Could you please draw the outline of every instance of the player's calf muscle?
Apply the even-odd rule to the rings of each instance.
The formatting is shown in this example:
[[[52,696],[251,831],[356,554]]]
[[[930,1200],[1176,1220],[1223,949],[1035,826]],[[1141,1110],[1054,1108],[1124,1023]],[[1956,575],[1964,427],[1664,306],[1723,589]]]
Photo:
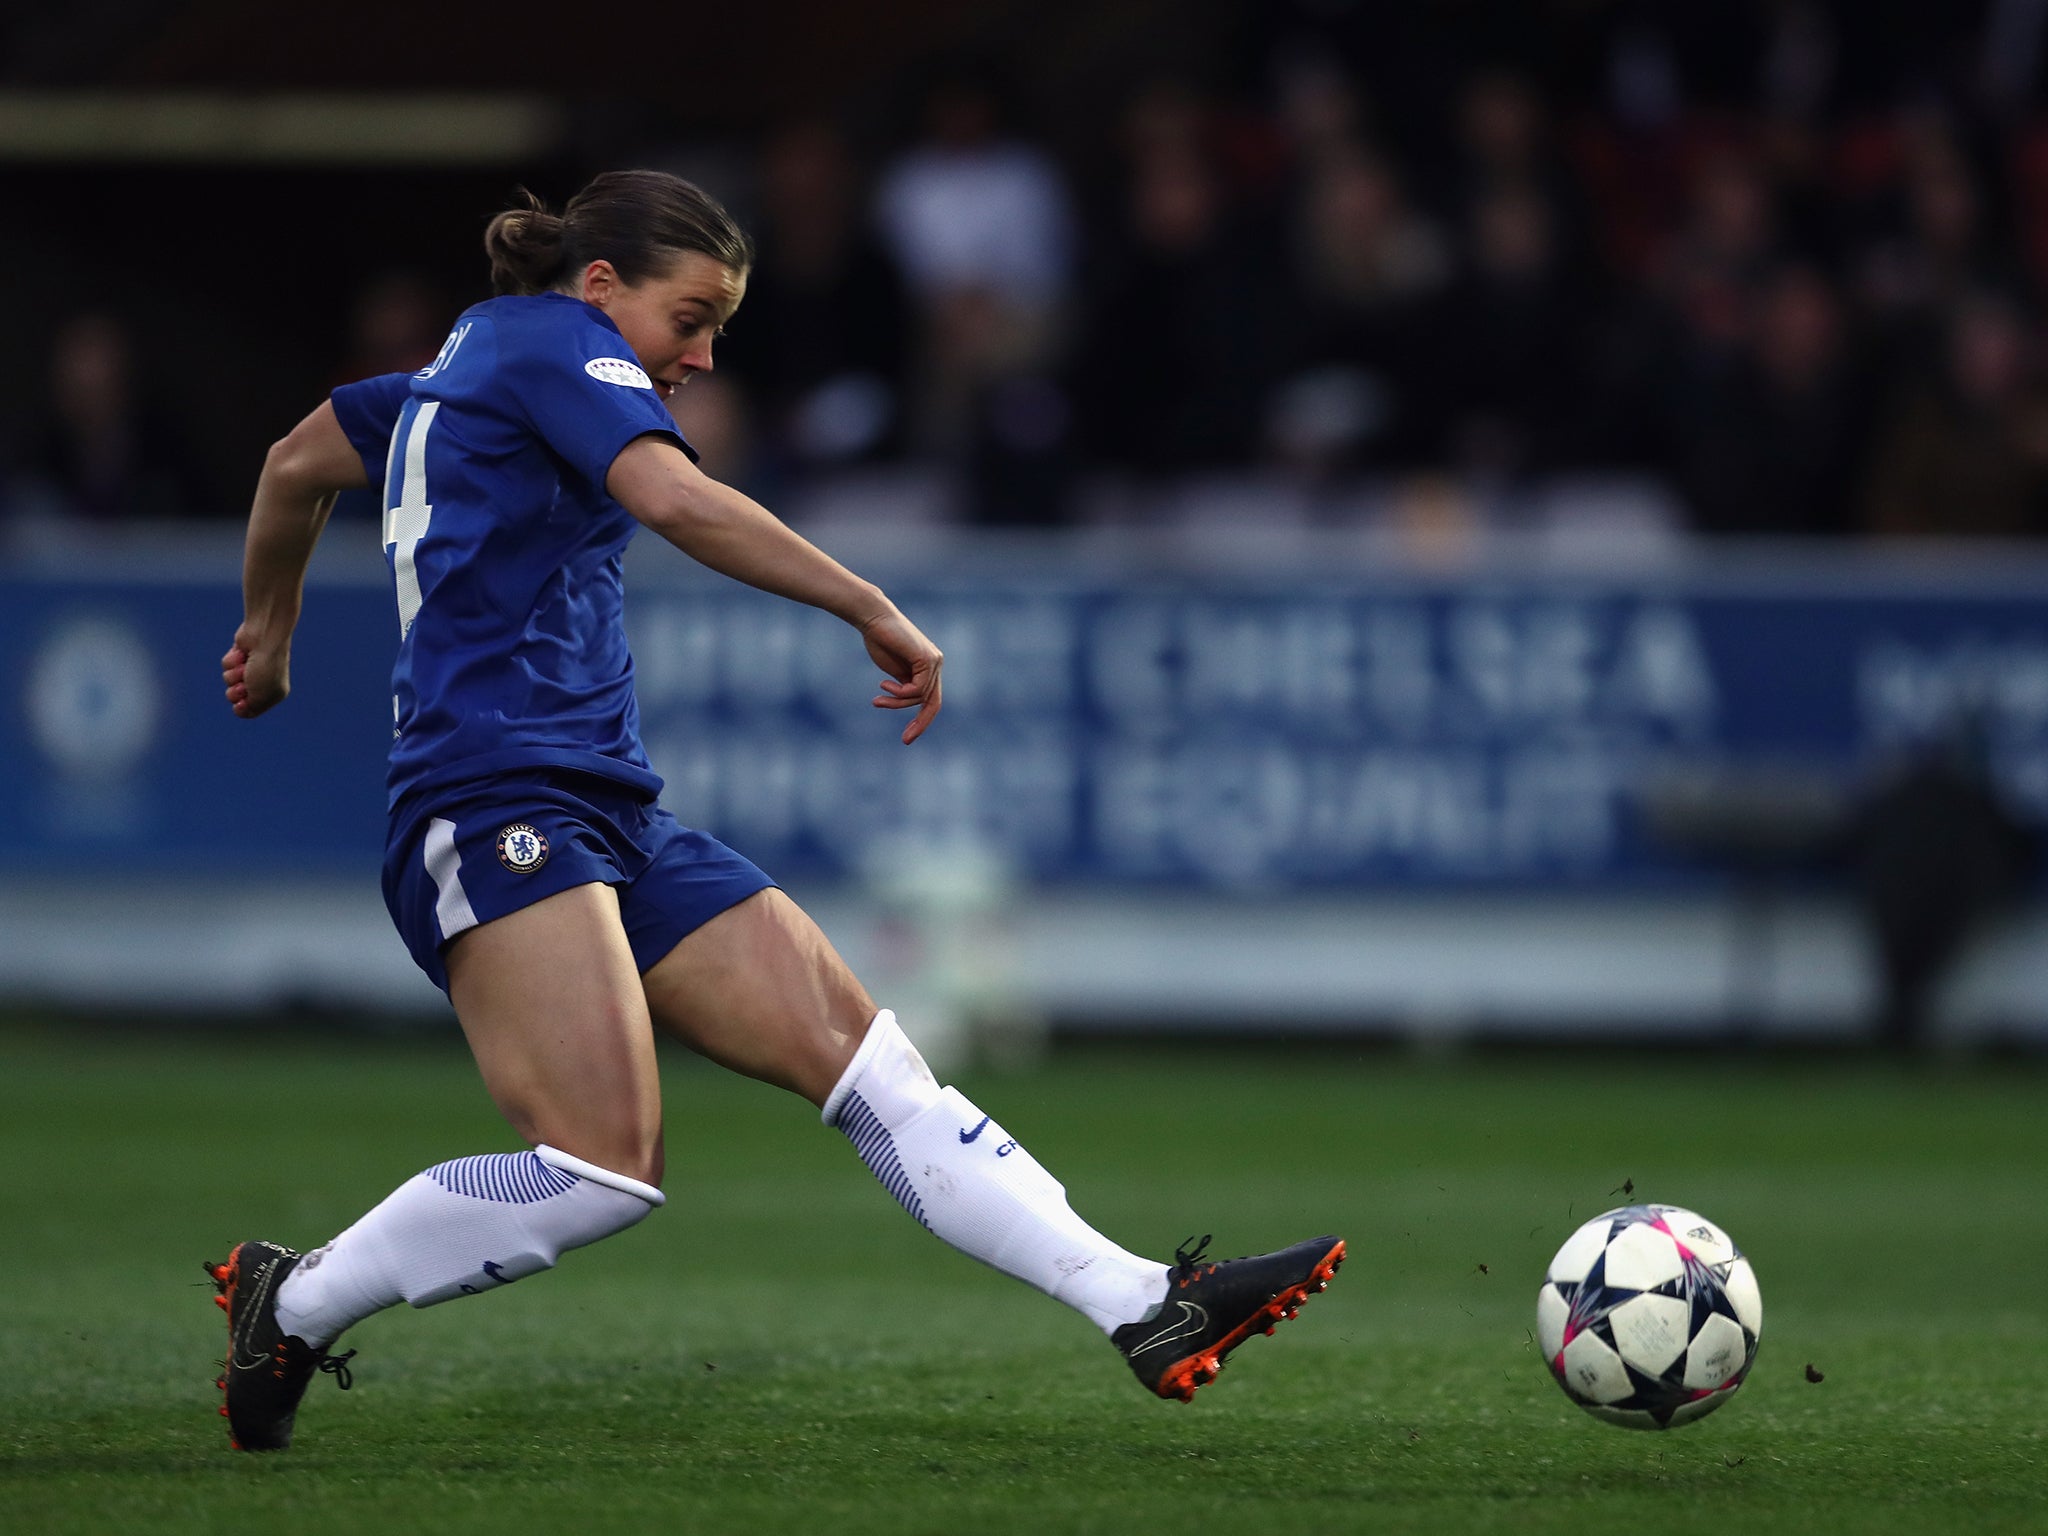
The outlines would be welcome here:
[[[676,1039],[715,1062],[822,1104],[860,1044],[877,1009],[867,992],[808,916],[781,891],[767,890],[731,908],[686,937],[645,978],[647,1002],[655,1023]]]
[[[646,1003],[618,920],[616,900],[604,886],[581,886],[463,933],[446,951],[451,998],[493,1100],[520,1134],[646,1183],[657,1183],[661,1172],[661,1121],[658,1080]]]

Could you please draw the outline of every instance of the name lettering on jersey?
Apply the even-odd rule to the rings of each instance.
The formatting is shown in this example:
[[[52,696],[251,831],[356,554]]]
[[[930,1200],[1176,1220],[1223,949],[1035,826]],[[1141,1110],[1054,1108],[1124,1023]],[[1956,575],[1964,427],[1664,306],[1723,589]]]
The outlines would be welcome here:
[[[653,389],[652,379],[637,364],[620,358],[603,357],[589,360],[584,365],[584,372],[598,381],[622,387]]]
[[[433,377],[449,365],[472,326],[473,322],[465,322],[450,333],[432,362],[416,374],[416,378],[425,379]]]

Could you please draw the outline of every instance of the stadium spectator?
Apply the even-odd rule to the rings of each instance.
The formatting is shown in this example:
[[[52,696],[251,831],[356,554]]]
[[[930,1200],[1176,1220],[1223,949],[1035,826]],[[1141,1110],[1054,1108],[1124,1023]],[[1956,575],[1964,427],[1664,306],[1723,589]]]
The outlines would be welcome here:
[[[1876,228],[1861,254],[1859,275],[1863,298],[1906,367],[1934,368],[1949,310],[1969,295],[1990,288],[2016,294],[2024,284],[2020,270],[1994,237],[1978,176],[1945,122],[1923,114],[1910,117],[1902,129],[1901,168],[1874,213]]]
[[[209,492],[204,475],[180,427],[161,410],[137,377],[133,340],[125,322],[105,310],[76,314],[60,326],[52,345],[47,399],[43,410],[29,422],[16,447],[6,502],[17,515],[104,522],[173,519],[213,515],[225,510]]]
[[[926,99],[924,136],[885,167],[874,202],[878,227],[909,285],[927,333],[926,371],[945,398],[933,407],[941,415],[957,412],[976,381],[1042,363],[1050,355],[1053,323],[1066,299],[1072,272],[1074,235],[1064,179],[1056,163],[1041,149],[1006,131],[996,86],[985,79],[964,71],[941,80]]]
[[[1696,330],[1724,340],[1741,327],[1742,301],[1752,294],[1781,248],[1771,186],[1756,163],[1737,151],[1710,154],[1693,181],[1687,218],[1667,256],[1661,281],[1670,301],[1685,312]]]
[[[1558,153],[1551,134],[1547,111],[1533,82],[1523,74],[1503,69],[1485,69],[1472,76],[1461,93],[1457,109],[1458,153],[1451,174],[1445,178],[1452,193],[1442,213],[1476,239],[1484,239],[1482,207],[1494,195],[1510,189],[1539,201],[1548,229],[1545,240],[1552,265],[1575,268],[1583,259],[1587,239],[1581,189]]]
[[[876,203],[879,224],[919,298],[930,304],[962,290],[986,291],[1010,309],[1043,313],[1063,299],[1071,270],[1073,237],[1063,174],[1047,152],[1006,131],[997,88],[988,80],[964,71],[940,81],[927,99],[923,139],[896,158],[884,172]]]
[[[1368,115],[1358,82],[1335,58],[1317,52],[1286,60],[1275,87],[1275,109],[1285,143],[1302,173],[1312,173],[1316,167],[1350,154],[1369,137]]]
[[[863,224],[861,176],[843,135],[824,121],[805,121],[788,126],[771,137],[760,158],[761,257],[750,279],[747,316],[732,344],[732,373],[747,382],[762,411],[767,451],[783,466],[801,471],[871,459],[901,447],[908,317],[902,279],[894,260]]]
[[[1451,276],[1451,250],[1435,225],[1409,205],[1393,168],[1384,157],[1356,144],[1329,151],[1309,168],[1293,212],[1292,316],[1287,338],[1283,378],[1274,397],[1270,425],[1275,444],[1286,460],[1325,471],[1356,462],[1406,461],[1416,456],[1428,437],[1423,412],[1431,303]]]
[[[886,167],[876,194],[877,223],[910,288],[921,333],[909,430],[913,446],[964,471],[972,515],[997,522],[1051,522],[1063,515],[1072,413],[1053,376],[1072,278],[1075,235],[1065,178],[1051,155],[1007,130],[999,89],[987,75],[965,69],[945,76],[927,96],[923,137]]]
[[[1697,528],[1708,531],[1742,493],[1722,488],[1722,476],[1747,486],[1755,475],[1723,464],[1729,434],[1756,394],[1754,343],[1762,289],[1781,257],[1770,186],[1750,157],[1725,148],[1704,156],[1688,191],[1686,216],[1668,242],[1649,282],[1623,293],[1607,353],[1601,357],[1602,397],[1612,409],[1604,425],[1604,451],[1637,459],[1676,484],[1689,499]]]
[[[1679,477],[1699,530],[1710,533],[1826,535],[1847,533],[1854,524],[1853,484],[1865,440],[1866,407],[1849,354],[1840,300],[1823,274],[1810,266],[1790,265],[1778,271],[1759,292],[1745,342],[1727,366],[1705,377],[1681,433]]]
[[[1516,478],[1558,465],[1573,455],[1574,415],[1583,397],[1585,365],[1580,339],[1587,308],[1563,261],[1555,204],[1536,183],[1505,181],[1489,185],[1474,196],[1465,268],[1443,302],[1432,329],[1434,416],[1444,428],[1439,451],[1444,461],[1468,472]]]
[[[2048,406],[2032,341],[2018,311],[2005,300],[1979,296],[1960,305],[1947,320],[1940,374],[1913,383],[1885,426],[1868,490],[1867,522],[1872,531],[1886,535],[2030,536],[2044,532],[2044,500],[2048,500]]]
[[[1102,277],[1085,328],[1077,389],[1088,444],[1096,460],[1158,475],[1244,462],[1256,449],[1259,413],[1271,375],[1279,277],[1265,245],[1244,226],[1196,115],[1169,110],[1156,94],[1132,103],[1126,136],[1132,158]]]

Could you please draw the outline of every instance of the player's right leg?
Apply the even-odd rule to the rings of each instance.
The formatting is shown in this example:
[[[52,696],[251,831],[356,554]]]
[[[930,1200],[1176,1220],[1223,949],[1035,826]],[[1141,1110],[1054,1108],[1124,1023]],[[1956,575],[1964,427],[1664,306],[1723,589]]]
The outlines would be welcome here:
[[[545,785],[520,786],[516,817],[492,798],[458,807],[395,842],[386,884],[401,931],[428,974],[445,984],[493,1099],[534,1150],[457,1157],[414,1176],[332,1241],[304,1256],[271,1243],[245,1243],[212,1272],[229,1312],[231,1352],[221,1383],[236,1444],[254,1450],[287,1445],[298,1400],[338,1334],[371,1313],[404,1301],[421,1307],[498,1288],[552,1266],[560,1254],[625,1229],[662,1203],[660,1113],[651,1024],[611,883],[616,874],[573,802]],[[507,832],[541,830],[532,847],[506,846]]]
[[[418,1173],[328,1244],[303,1257],[273,1244],[244,1243],[214,1272],[230,1314],[231,1351],[223,1381],[234,1440],[244,1449],[280,1449],[289,1442],[297,1402],[335,1337],[360,1319],[403,1301],[422,1307],[499,1288],[553,1266],[561,1253],[622,1231],[662,1204],[659,1102],[651,1028],[611,887],[585,883],[469,931],[447,953],[450,994],[494,1101],[536,1150],[466,1156]]]

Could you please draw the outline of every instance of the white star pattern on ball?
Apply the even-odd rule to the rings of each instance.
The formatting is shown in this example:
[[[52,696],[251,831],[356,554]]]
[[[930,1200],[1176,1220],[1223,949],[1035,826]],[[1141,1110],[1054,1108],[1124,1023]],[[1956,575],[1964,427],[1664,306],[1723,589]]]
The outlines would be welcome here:
[[[1732,1397],[1754,1362],[1762,1321],[1761,1298],[1752,1266],[1722,1229],[1688,1209],[1659,1205],[1634,1205],[1603,1213],[1571,1234],[1552,1261],[1537,1300],[1537,1339],[1555,1379],[1574,1402],[1605,1421],[1632,1428],[1664,1429],[1695,1421]]]

